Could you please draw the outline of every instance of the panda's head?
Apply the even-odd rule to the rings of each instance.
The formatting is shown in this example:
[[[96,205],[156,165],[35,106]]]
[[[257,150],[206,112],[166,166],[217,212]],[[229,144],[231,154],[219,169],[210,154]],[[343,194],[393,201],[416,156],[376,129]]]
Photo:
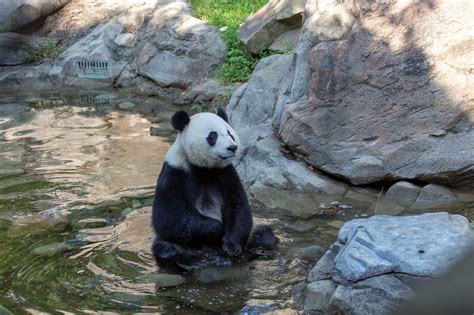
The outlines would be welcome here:
[[[237,155],[240,144],[237,134],[229,124],[226,112],[219,107],[217,114],[211,113],[199,113],[190,117],[187,112],[181,110],[175,113],[172,118],[172,126],[180,132],[174,146],[170,151],[174,150],[174,159],[179,159],[181,164],[186,162],[194,166],[210,168],[222,168],[230,165]]]

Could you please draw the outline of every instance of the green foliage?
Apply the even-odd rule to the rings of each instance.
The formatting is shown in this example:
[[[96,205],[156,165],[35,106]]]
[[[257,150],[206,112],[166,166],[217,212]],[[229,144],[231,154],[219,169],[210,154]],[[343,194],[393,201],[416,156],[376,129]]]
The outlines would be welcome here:
[[[47,43],[41,44],[39,48],[27,47],[22,51],[23,56],[26,62],[31,63],[37,62],[46,59],[53,59],[60,55],[60,54],[66,50],[53,41],[48,41]]]
[[[12,28],[12,23],[9,19],[8,21],[6,21],[0,24],[0,33],[10,32]]]
[[[289,54],[293,52],[294,48],[294,47],[293,43],[288,40],[286,40],[285,43],[285,47],[284,52],[285,54]]]
[[[194,113],[211,112],[216,113],[217,111],[218,106],[215,106],[211,104],[206,105],[206,104],[199,103],[195,103],[190,109],[190,111]]]
[[[243,82],[248,80],[255,66],[260,59],[275,52],[270,51],[266,51],[257,57],[252,56],[246,51],[245,47],[240,41],[237,35],[237,31],[240,25],[252,14],[268,2],[268,0],[191,0],[192,5],[196,8],[195,16],[212,25],[219,27],[228,48],[228,54],[225,63],[218,69],[218,73],[225,83]]]
[[[204,105],[200,103],[196,103],[189,109],[193,112],[198,113],[205,112],[206,110],[206,109],[205,105]]]

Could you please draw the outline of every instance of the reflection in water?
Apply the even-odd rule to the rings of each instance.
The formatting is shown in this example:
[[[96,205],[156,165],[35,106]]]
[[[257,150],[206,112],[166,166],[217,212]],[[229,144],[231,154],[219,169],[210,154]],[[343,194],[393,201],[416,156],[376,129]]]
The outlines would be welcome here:
[[[129,194],[135,194],[141,190],[150,190],[153,186],[169,145],[165,140],[159,137],[149,137],[149,131],[152,124],[138,114],[122,114],[115,112],[111,112],[102,117],[96,117],[88,114],[87,109],[76,107],[65,106],[35,112],[30,122],[4,131],[4,137],[6,141],[19,142],[25,139],[34,139],[34,143],[28,145],[33,155],[25,166],[30,172],[41,176],[48,181],[64,184],[78,183],[84,185],[81,190],[82,197],[80,201],[87,201],[95,203],[106,200],[113,199]],[[63,191],[61,195],[56,196],[67,205],[72,201],[79,201]]]
[[[334,220],[346,220],[355,213],[343,217],[337,214],[329,219],[302,221],[288,220],[276,210],[255,212],[271,214],[271,218],[257,218],[262,222],[273,225],[280,240],[281,247],[277,257],[236,264],[228,268],[209,267],[182,275],[168,274],[156,267],[150,252],[151,236],[150,216],[153,188],[166,152],[174,135],[169,123],[172,109],[153,100],[127,100],[139,105],[131,112],[119,111],[117,105],[125,100],[118,96],[102,99],[103,108],[89,106],[90,96],[87,106],[68,106],[74,102],[66,100],[47,101],[19,101],[7,98],[0,101],[0,272],[0,313],[49,312],[75,312],[94,313],[98,311],[188,314],[235,312],[254,313],[282,310],[291,314],[290,292],[293,285],[305,279],[309,269],[321,254],[321,250],[306,247],[315,244],[325,247],[334,241],[337,231]]]

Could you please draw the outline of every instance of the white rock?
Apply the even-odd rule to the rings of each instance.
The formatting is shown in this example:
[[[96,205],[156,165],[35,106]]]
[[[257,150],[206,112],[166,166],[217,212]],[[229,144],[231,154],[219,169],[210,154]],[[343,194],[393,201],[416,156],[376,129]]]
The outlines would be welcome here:
[[[120,46],[125,47],[132,47],[135,36],[133,33],[123,33],[118,35],[117,35],[114,40],[114,43]]]

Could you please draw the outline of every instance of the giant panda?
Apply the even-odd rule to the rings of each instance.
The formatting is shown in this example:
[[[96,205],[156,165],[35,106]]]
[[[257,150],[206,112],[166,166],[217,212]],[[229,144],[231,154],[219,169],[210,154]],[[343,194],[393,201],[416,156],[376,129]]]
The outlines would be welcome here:
[[[156,187],[152,213],[152,222],[155,235],[153,241],[152,250],[158,265],[170,268],[187,264],[189,260],[202,258],[202,248],[214,248],[222,255],[231,259],[240,256],[243,252],[252,248],[261,248],[275,251],[278,241],[269,226],[259,226],[253,229],[252,214],[247,197],[237,173],[232,164],[240,149],[239,138],[233,128],[229,125],[227,116],[224,110],[218,109],[217,113],[199,113],[190,117],[186,111],[181,110],[172,115],[171,124],[178,132],[177,138],[167,153]]]

